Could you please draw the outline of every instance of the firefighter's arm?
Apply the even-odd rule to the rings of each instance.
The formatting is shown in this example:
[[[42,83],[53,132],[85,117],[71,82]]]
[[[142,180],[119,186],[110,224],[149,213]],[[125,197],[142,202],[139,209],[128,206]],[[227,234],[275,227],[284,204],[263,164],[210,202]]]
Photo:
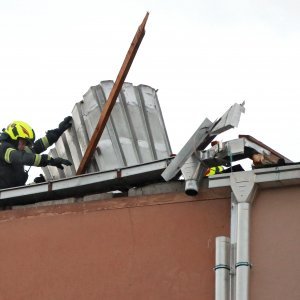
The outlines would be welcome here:
[[[24,151],[19,151],[13,148],[7,148],[5,153],[5,157],[4,158],[7,163],[11,164],[15,164],[26,165],[31,166],[44,167],[48,165],[58,167],[56,168],[63,169],[63,165],[69,166],[73,164],[68,160],[59,157],[57,158],[53,158],[48,155],[44,154],[40,155],[40,154],[29,153]]]
[[[58,128],[49,130],[46,132],[46,136],[42,138],[37,140],[34,144],[32,150],[36,153],[41,153],[56,142],[63,133],[66,130],[72,126],[72,117],[68,116],[59,124]]]
[[[8,147],[5,152],[4,155],[4,160],[9,164],[33,166],[42,167],[47,165],[48,157],[48,155],[43,155],[31,153],[24,151],[20,151],[13,148]]]

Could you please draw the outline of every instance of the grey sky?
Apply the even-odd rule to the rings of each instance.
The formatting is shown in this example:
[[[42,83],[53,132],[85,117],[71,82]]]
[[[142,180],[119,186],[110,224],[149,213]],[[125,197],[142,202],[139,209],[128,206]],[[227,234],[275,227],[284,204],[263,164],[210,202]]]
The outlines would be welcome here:
[[[66,115],[70,115],[74,104],[79,101],[90,86],[98,84],[102,80],[115,79],[134,35],[146,12],[150,11],[146,34],[127,78],[133,85],[146,84],[159,89],[158,95],[173,151],[178,152],[206,116],[213,121],[234,103],[246,101],[246,114],[242,116],[239,128],[219,138],[224,139],[235,137],[239,134],[250,134],[296,162],[300,160],[297,149],[298,137],[296,122],[298,115],[300,64],[299,52],[300,44],[300,5],[298,1],[157,1],[130,0],[126,1],[81,1],[57,0],[33,1],[0,0],[1,47],[0,52],[0,85],[2,104],[0,113],[1,127],[5,126],[14,119],[21,119],[31,124],[40,137],[47,129],[55,127]]]

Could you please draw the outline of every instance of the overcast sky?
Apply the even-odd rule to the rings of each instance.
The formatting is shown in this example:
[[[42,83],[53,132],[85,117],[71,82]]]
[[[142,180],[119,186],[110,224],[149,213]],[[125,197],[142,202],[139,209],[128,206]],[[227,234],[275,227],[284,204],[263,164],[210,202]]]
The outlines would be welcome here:
[[[20,119],[31,124],[39,137],[48,129],[55,128],[64,117],[71,114],[74,104],[80,100],[89,87],[103,80],[115,80],[136,30],[148,10],[150,14],[146,27],[146,33],[126,80],[136,85],[145,84],[159,89],[158,95],[173,152],[178,153],[206,116],[213,121],[225,112],[232,104],[245,102],[246,112],[242,117],[238,128],[220,139],[236,138],[239,133],[251,135],[294,161],[300,161],[299,146],[298,104],[300,97],[300,2],[291,0],[272,1],[262,0],[222,0],[149,1],[139,0],[114,1],[74,0],[0,0],[0,25],[1,31],[0,64],[0,87],[1,95],[0,126],[4,127],[14,119]]]

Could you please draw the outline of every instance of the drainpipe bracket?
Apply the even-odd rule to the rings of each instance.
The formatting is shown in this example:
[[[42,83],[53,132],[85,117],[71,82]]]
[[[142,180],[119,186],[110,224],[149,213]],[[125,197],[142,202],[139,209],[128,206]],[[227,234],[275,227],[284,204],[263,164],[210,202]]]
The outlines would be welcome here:
[[[251,268],[252,268],[252,264],[248,262],[239,262],[235,264],[235,268],[242,267],[240,266],[245,266]]]
[[[231,269],[228,265],[222,264],[218,264],[220,265],[216,265],[214,268],[215,271],[219,269],[225,269],[229,271],[231,271]]]

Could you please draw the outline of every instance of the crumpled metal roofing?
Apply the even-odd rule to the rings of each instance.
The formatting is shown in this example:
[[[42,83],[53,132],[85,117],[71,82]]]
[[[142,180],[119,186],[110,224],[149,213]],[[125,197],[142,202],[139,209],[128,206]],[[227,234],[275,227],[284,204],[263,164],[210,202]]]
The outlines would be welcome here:
[[[111,170],[150,162],[170,157],[172,152],[159,103],[156,90],[150,86],[144,85],[133,86],[132,83],[125,82],[118,97],[106,126],[87,171],[88,173],[93,172]],[[48,166],[43,169],[46,179],[50,180],[74,176],[82,158],[86,150],[91,137],[99,120],[101,112],[107,100],[114,83],[113,81],[101,81],[99,85],[90,87],[88,91],[83,95],[83,100],[75,104],[72,112],[73,122],[73,126],[63,134],[49,153],[53,157],[61,157],[69,160],[74,164],[70,167],[65,167],[64,170],[60,170],[55,167]]]

